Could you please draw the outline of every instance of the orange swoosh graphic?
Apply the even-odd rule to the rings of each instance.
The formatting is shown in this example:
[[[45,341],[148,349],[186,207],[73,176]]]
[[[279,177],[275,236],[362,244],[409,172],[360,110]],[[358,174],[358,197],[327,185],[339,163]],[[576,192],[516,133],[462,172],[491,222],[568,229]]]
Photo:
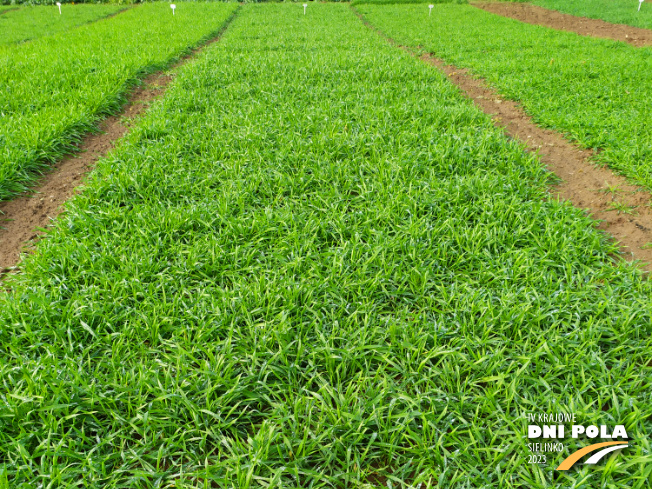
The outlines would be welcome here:
[[[618,445],[626,445],[629,443],[625,441],[621,442],[606,442],[594,444],[590,445],[579,450],[575,452],[566,458],[555,470],[567,470],[571,468],[577,461],[585,455],[598,449],[609,446]]]

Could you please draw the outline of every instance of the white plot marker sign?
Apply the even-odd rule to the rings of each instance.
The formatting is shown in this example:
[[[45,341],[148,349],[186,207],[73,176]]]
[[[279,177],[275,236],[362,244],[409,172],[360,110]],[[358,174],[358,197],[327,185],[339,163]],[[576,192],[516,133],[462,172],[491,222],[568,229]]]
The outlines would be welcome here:
[[[62,3],[58,2],[56,4],[58,7],[60,15],[62,14],[61,9],[61,4]]]
[[[640,12],[641,6],[644,0],[639,0],[638,12],[639,10]]]
[[[430,4],[432,5],[427,6],[429,7],[429,17],[431,14],[431,12],[434,6],[435,5]]]
[[[175,13],[176,5],[174,4],[172,4],[170,5],[173,12],[173,15],[175,15]]]
[[[304,11],[304,15],[306,15],[306,12],[307,4],[304,3],[303,6]]]

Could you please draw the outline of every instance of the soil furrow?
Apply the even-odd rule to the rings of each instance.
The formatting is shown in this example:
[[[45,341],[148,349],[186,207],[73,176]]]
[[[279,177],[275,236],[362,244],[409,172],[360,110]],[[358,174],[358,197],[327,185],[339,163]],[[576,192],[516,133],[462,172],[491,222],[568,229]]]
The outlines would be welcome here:
[[[492,3],[472,3],[473,6],[498,15],[514,19],[522,22],[574,33],[581,35],[608,39],[625,42],[637,47],[652,46],[652,30],[645,29],[621,24],[614,24],[601,20],[575,16],[524,3],[502,2],[494,2]]]
[[[593,151],[580,148],[567,140],[557,132],[537,126],[517,103],[504,98],[486,84],[484,80],[472,77],[468,70],[457,68],[429,54],[420,56],[421,60],[438,68],[457,86],[510,137],[523,143],[529,152],[536,153],[543,164],[562,181],[551,187],[550,192],[555,198],[569,202],[576,207],[583,209],[594,219],[601,221],[598,227],[613,237],[618,243],[625,259],[642,261],[640,267],[647,272],[652,271],[652,201],[648,190],[632,185],[623,177],[615,174],[607,168],[597,166],[592,161]],[[353,10],[366,25],[393,44],[416,56],[410,48],[400,45],[373,26],[358,12]]]
[[[435,66],[448,75],[450,80],[463,90],[476,105],[493,118],[495,124],[503,128],[507,135],[522,142],[530,152],[534,152],[548,169],[560,178],[561,182],[550,189],[551,193],[561,200],[568,200],[575,206],[586,210],[594,219],[602,221],[599,227],[614,237],[620,244],[626,256],[652,264],[652,250],[646,247],[652,244],[652,211],[649,191],[631,184],[623,177],[615,174],[607,168],[597,166],[591,161],[594,151],[582,149],[565,139],[558,132],[538,127],[516,102],[505,99],[479,79],[471,77],[468,72],[450,65],[430,55],[423,55],[421,59]],[[649,265],[644,265],[645,270],[652,270]]]
[[[144,78],[141,84],[133,89],[128,96],[128,100],[120,113],[108,117],[99,124],[100,133],[87,135],[78,145],[78,150],[52,166],[50,171],[42,177],[37,185],[27,193],[8,201],[0,202],[0,276],[15,269],[20,260],[20,254],[29,250],[45,228],[64,210],[62,205],[74,195],[76,189],[83,181],[85,175],[92,170],[96,162],[107,154],[129,130],[127,121],[144,112],[153,101],[163,95],[167,86],[174,80],[174,73],[168,72],[187,62],[210,44],[218,41],[239,10],[239,6],[215,36],[174,63],[165,71],[154,73]]]

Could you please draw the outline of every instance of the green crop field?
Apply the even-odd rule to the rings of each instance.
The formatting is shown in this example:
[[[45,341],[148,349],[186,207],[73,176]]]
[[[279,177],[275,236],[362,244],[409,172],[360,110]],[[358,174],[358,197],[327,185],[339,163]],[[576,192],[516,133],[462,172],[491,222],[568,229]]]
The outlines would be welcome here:
[[[397,4],[423,4],[446,3],[468,3],[468,0],[352,0],[350,4],[353,6],[357,5],[366,4],[384,5]]]
[[[15,112],[31,97],[49,117],[29,119],[27,111],[0,126],[23,140],[2,139],[5,168],[25,153],[20,168],[30,169],[56,155],[120,99],[119,94],[143,72],[161,67],[232,19],[222,37],[178,69],[174,82],[89,176],[82,190],[12,275],[4,275],[0,297],[0,488],[492,488],[648,488],[652,480],[650,436],[652,425],[652,284],[639,268],[616,257],[618,249],[583,211],[552,198],[548,191],[554,179],[537,158],[508,137],[440,72],[390,43],[359,20],[349,5],[329,3],[281,4],[182,3],[171,21],[167,4],[139,6],[110,19],[3,51],[0,82],[16,69],[3,102]],[[626,426],[630,444],[624,453],[594,466],[582,464],[566,472],[552,470],[586,440],[569,440],[542,465],[530,462],[527,413],[574,413],[582,424]],[[438,6],[428,22],[426,6],[358,6],[371,21],[399,38],[433,44],[433,34],[458,29],[445,54],[475,52],[461,25],[471,18],[479,47],[486,46],[484,17],[471,17],[470,8]],[[631,52],[618,44],[586,41],[587,49],[612,49],[613,59],[627,58]],[[69,121],[31,147],[27,137],[56,123],[56,113]],[[83,52],[36,64],[49,45]],[[518,39],[495,16],[486,16],[504,37],[502,51]],[[68,74],[39,100],[36,89],[59,72]],[[64,107],[74,102],[87,117],[65,115]],[[100,51],[80,51],[102,37],[108,44]],[[112,104],[100,105],[93,90],[104,90]],[[63,86],[79,88],[74,97],[63,99]],[[485,60],[488,66],[503,55],[494,50]],[[556,36],[548,35],[551,50],[559,49]],[[28,182],[15,172],[6,182]],[[151,29],[136,37],[133,26]],[[536,29],[526,39],[539,43]]]
[[[637,0],[584,0],[580,1],[574,0],[533,0],[531,3],[547,8],[578,16],[605,20],[612,23],[623,24],[644,28],[652,28],[652,2],[648,1],[643,3],[638,11],[639,3]]]
[[[7,12],[0,16],[0,46],[29,40],[66,31],[70,29],[87,23],[92,22],[124,10],[126,6],[112,5],[64,5],[61,16],[56,5],[50,6],[41,6],[25,7]]]
[[[651,115],[652,85],[652,65],[651,48],[637,48],[615,41],[589,38],[504,18],[473,7],[461,5],[437,5],[429,18],[425,6],[386,6],[360,5],[359,9],[369,21],[398,42],[436,55],[458,66],[469,68],[475,73],[484,77],[504,95],[521,103],[525,109],[539,124],[562,132],[585,147],[599,150],[596,160],[605,163],[640,184],[652,189],[652,121]]]
[[[100,117],[119,108],[126,90],[145,74],[164,67],[219,30],[237,6],[232,3],[203,3],[187,2],[178,8],[175,17],[166,3],[143,5],[106,20],[18,46],[0,47],[0,140],[4,147],[0,155],[0,201],[26,189],[25,185],[34,179],[36,170],[46,168],[49,163],[72,149],[82,134],[93,128]]]

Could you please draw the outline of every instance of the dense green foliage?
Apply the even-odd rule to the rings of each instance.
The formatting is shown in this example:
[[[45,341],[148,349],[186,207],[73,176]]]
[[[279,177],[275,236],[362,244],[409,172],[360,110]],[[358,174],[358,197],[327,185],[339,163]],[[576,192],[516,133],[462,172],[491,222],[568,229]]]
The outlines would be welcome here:
[[[649,0],[642,5],[640,11],[638,11],[639,2],[634,0],[535,0],[530,3],[547,8],[578,16],[600,19],[614,23],[625,24],[645,28],[652,28],[652,4]]]
[[[650,115],[652,95],[652,49],[636,48],[620,42],[590,38],[507,19],[469,6],[437,5],[430,19],[422,7],[411,6],[395,7],[360,6],[360,10],[371,22],[400,43],[432,52],[458,66],[469,68],[486,79],[507,97],[519,101],[537,123],[564,133],[584,146],[602,150],[596,158],[648,188],[652,187],[652,119]]]
[[[125,5],[144,3],[148,3],[154,1],[160,1],[158,0],[0,0],[0,3],[11,3],[17,5],[25,4],[34,5],[43,5],[54,6],[58,2],[64,4],[78,4],[82,3],[89,4],[99,4],[103,3]],[[254,3],[272,1],[286,1],[284,0],[243,0],[243,3]],[[174,0],[178,3],[203,1],[205,0]],[[207,1],[220,2],[232,2],[236,0],[209,0]],[[337,2],[342,0],[327,0]],[[291,1],[297,2],[300,0],[292,0]],[[168,0],[168,4],[173,2]]]
[[[126,90],[146,73],[163,67],[218,31],[237,5],[233,3],[184,3],[173,17],[168,3],[145,4],[106,20],[21,45],[0,47],[0,200],[5,199],[24,189],[34,176],[34,172],[72,149],[81,135],[94,128],[98,119],[103,115],[117,110],[123,101]]]
[[[469,2],[466,0],[352,0],[351,5],[372,4],[379,5],[402,4],[425,4],[448,3],[456,3],[460,4]]]
[[[620,420],[636,441],[625,460],[571,474],[598,488],[604,480],[641,489],[650,432],[651,285],[631,265],[611,263],[614,249],[579,210],[548,198],[549,177],[536,159],[507,138],[438,72],[390,45],[358,20],[346,5],[311,4],[305,16],[300,5],[245,5],[223,38],[182,69],[164,99],[151,109],[113,154],[103,160],[52,232],[24,262],[24,273],[13,279],[10,293],[0,296],[0,477],[16,488],[22,483],[55,487],[238,487],[389,487],[419,487],[544,488],[551,484],[552,471],[526,463],[525,411],[572,412],[585,422]]]
[[[65,5],[60,16],[57,6],[46,6],[23,7],[6,13],[0,16],[0,46],[63,32],[75,27],[94,21],[118,12],[124,8],[116,5]]]
[[[80,4],[118,4],[125,5],[150,2],[155,0],[0,0],[0,2],[9,5],[21,7],[26,6],[56,6],[57,1],[63,5]],[[181,1],[189,1],[187,0],[178,0]]]

